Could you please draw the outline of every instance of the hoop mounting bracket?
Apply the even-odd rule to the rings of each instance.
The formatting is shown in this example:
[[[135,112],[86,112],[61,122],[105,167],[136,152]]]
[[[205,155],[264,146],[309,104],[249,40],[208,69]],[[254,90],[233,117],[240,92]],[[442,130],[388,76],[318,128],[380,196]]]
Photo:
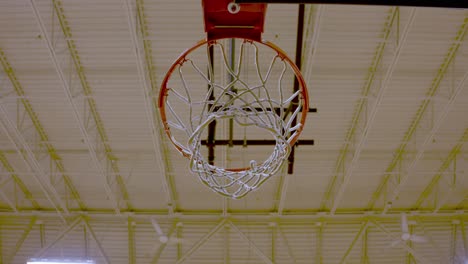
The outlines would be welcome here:
[[[255,40],[260,42],[264,27],[264,23],[267,4],[238,4],[231,0],[202,0],[202,4],[204,12],[205,31],[207,32],[207,37],[208,41],[225,38],[242,38]]]

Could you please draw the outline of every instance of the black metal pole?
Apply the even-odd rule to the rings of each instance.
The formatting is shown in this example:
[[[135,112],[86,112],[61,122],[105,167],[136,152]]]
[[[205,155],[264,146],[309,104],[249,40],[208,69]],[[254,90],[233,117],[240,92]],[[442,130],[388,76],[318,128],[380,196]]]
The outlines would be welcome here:
[[[301,69],[302,57],[303,38],[304,20],[305,7],[304,3],[299,5],[298,18],[297,33],[296,50],[295,64]],[[288,158],[288,171],[287,169],[288,174],[293,174],[295,154],[295,146],[291,146],[291,151]],[[298,106],[299,101],[298,97],[295,97],[292,102],[293,106],[292,112],[293,114]],[[294,83],[293,90],[295,94],[299,89],[299,83],[296,77]],[[293,120],[291,126],[294,127],[297,123],[297,119],[295,116]]]
[[[216,120],[213,120],[208,126],[208,134],[206,144],[208,148],[208,162],[210,165],[214,165],[215,155],[215,144],[216,124]],[[207,75],[211,78],[214,78],[214,48],[211,44],[209,47],[209,70],[208,68],[209,74]],[[213,89],[208,85],[208,89],[211,89],[210,96],[209,94],[209,98],[210,102],[215,100],[214,93]],[[208,111],[212,111],[213,110],[213,106],[212,104],[208,104],[208,108],[209,107]]]

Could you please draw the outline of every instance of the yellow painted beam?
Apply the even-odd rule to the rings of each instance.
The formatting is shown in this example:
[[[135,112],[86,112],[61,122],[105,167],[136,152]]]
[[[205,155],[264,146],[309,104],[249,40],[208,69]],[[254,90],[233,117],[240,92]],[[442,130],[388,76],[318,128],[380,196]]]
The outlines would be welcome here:
[[[10,257],[9,256],[9,261],[6,261],[6,263],[13,263],[13,261],[17,254],[20,250],[24,242],[28,237],[36,222],[36,217],[32,217],[27,227],[24,231],[22,235],[20,236]]]
[[[10,173],[10,175],[14,181],[23,193],[24,194],[26,199],[30,201],[32,205],[35,209],[39,209],[41,207],[38,203],[34,198],[32,194],[24,183],[20,178],[15,172],[13,168],[7,159],[4,153],[0,150],[0,161],[5,169]]]
[[[350,126],[345,136],[344,144],[340,150],[338,158],[336,162],[334,172],[332,178],[329,182],[320,206],[321,210],[326,210],[328,204],[332,198],[333,193],[340,177],[344,173],[345,161],[350,149],[351,145],[355,137],[357,128],[360,121],[363,117],[367,103],[367,99],[376,76],[376,73],[381,64],[385,49],[386,46],[391,35],[392,29],[399,13],[399,8],[391,8],[385,22],[382,34],[384,41],[379,43],[374,54],[373,59],[368,71],[365,83],[361,89],[361,98],[356,104]]]
[[[86,209],[86,205],[84,203],[81,199],[80,195],[73,183],[71,178],[67,174],[63,164],[62,159],[53,146],[53,145],[48,142],[49,138],[45,130],[32,106],[32,105],[28,99],[24,98],[25,94],[24,90],[17,77],[15,72],[13,68],[7,59],[4,52],[0,49],[0,61],[3,67],[4,72],[6,73],[15,91],[18,96],[23,97],[20,100],[24,108],[32,122],[40,138],[41,142],[47,150],[48,153],[51,159],[62,176],[66,186],[69,190],[73,198],[77,203],[80,209]]]
[[[394,152],[393,159],[385,171],[383,178],[376,190],[374,192],[371,199],[368,204],[367,208],[372,209],[384,191],[392,175],[392,173],[397,167],[407,149],[406,149],[428,107],[431,100],[423,100],[416,113],[416,114],[406,132],[398,148]],[[454,39],[444,59],[431,83],[431,85],[426,93],[426,98],[431,98],[436,94],[445,75],[449,67],[452,63],[468,31],[468,17],[465,17],[464,21],[460,26]]]
[[[423,202],[433,193],[434,189],[437,185],[444,174],[445,170],[446,171],[456,158],[458,153],[460,153],[462,147],[468,140],[468,127],[458,142],[451,150],[447,156],[444,160],[436,175],[435,174],[429,183],[420,195],[415,203],[412,207],[416,209],[420,208]]]
[[[156,72],[153,60],[153,57],[151,41],[147,38],[150,36],[147,26],[143,0],[136,0],[137,19],[140,26],[139,28],[143,39],[143,43],[146,66],[151,86],[151,96],[155,96],[159,90],[159,87],[157,83]],[[160,140],[162,151],[165,153],[161,155],[164,161],[166,170],[165,175],[169,191],[170,198],[172,203],[177,203],[178,198],[173,177],[171,177],[172,172],[172,168],[170,160],[168,157],[169,150],[167,145],[164,140]],[[159,128],[159,132],[158,136],[165,134],[160,125]],[[156,111],[157,102],[154,98],[152,106]],[[159,115],[155,113],[156,122],[161,122],[159,119]],[[171,204],[176,208],[177,208],[177,204]]]
[[[134,225],[135,223],[132,218],[133,217],[128,217],[127,221],[128,235],[128,257],[129,255],[128,263],[131,264],[135,264],[136,262],[136,255],[135,236],[135,229]]]
[[[92,95],[93,93],[86,76],[84,70],[76,45],[72,37],[71,29],[65,15],[61,0],[53,0],[53,6],[56,13],[62,31],[66,40],[67,46],[80,81],[81,86],[92,117],[96,125],[96,128],[104,148],[105,155],[110,164],[115,175],[115,179],[119,187],[119,190],[126,205],[130,211],[133,207],[131,203],[125,182],[120,173],[119,167],[117,163],[116,156],[113,152],[108,139],[103,120],[98,112],[96,103]]]

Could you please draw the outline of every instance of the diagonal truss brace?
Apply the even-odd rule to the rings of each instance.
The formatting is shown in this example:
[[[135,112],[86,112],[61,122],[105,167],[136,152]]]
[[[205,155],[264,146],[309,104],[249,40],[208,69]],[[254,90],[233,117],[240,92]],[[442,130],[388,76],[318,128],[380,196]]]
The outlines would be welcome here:
[[[58,243],[83,220],[81,216],[79,216],[72,222],[60,233],[56,236],[54,240],[50,242],[40,250],[33,255],[35,259],[36,258],[39,258],[43,256],[44,254]]]
[[[59,77],[61,82],[68,101],[72,108],[74,116],[79,127],[80,131],[87,146],[89,150],[90,155],[94,165],[98,171],[100,176],[101,176],[103,185],[106,193],[116,213],[120,215],[120,210],[118,200],[111,188],[107,182],[106,172],[100,163],[96,153],[96,149],[93,145],[84,125],[82,124],[79,111],[77,106],[73,99],[73,95],[70,88],[69,84],[61,67],[59,63],[52,43],[48,33],[37,8],[34,0],[30,0],[31,7],[33,11],[42,36],[47,46],[49,54],[52,60],[55,69]]]
[[[341,259],[340,263],[342,264],[345,263],[350,253],[356,244],[357,242],[363,235],[366,231],[368,227],[368,221],[367,221],[363,223],[362,224],[358,232],[349,246],[347,250]]]
[[[220,222],[204,236],[194,245],[182,256],[179,259],[176,263],[177,264],[183,263],[187,258],[188,258],[195,252],[203,245],[214,235],[222,228],[224,227],[227,221],[228,220],[224,219]]]
[[[439,117],[434,124],[430,132],[425,139],[422,145],[419,149],[415,157],[412,162],[409,166],[406,173],[402,176],[398,185],[393,191],[390,196],[388,201],[393,202],[396,198],[401,190],[403,185],[405,184],[412,173],[415,169],[418,162],[422,157],[427,147],[432,141],[435,135],[439,129],[445,121],[453,106],[455,101],[459,96],[463,90],[468,79],[468,71],[467,71],[457,86],[455,91],[450,98],[449,102],[446,104]],[[384,213],[389,209],[386,206],[383,212]],[[425,195],[426,193],[421,194]]]
[[[422,263],[434,263],[423,257],[405,243],[400,243],[399,245],[401,246],[408,252],[417,260]],[[399,240],[400,240],[400,238],[394,235],[387,229],[383,226],[374,220],[371,220],[373,224],[383,232],[394,241]]]
[[[311,6],[309,12],[314,14],[313,27],[313,31],[310,40],[309,48],[307,56],[307,60],[310,62],[306,71],[305,78],[310,77],[313,65],[314,64],[318,46],[321,27],[322,20],[325,7],[318,5],[316,9],[314,6]],[[277,206],[277,214],[280,215],[282,214],[285,206],[286,200],[286,196],[290,178],[289,174],[282,173],[278,192],[276,196]],[[298,34],[303,34],[303,32],[298,32]],[[309,15],[311,18],[312,14]]]
[[[25,163],[29,166],[31,170],[35,172],[32,175],[39,184],[40,189],[42,190],[48,200],[56,210],[60,218],[65,222],[66,222],[62,214],[61,210],[68,214],[69,212],[66,206],[53,186],[46,180],[47,178],[44,172],[36,159],[34,154],[27,143],[18,130],[8,117],[6,110],[2,104],[0,104],[0,126],[14,146],[16,151]],[[51,192],[56,201],[52,198],[49,192]],[[59,203],[58,207],[56,203]],[[20,144],[17,143],[18,140]],[[16,142],[15,137],[17,140]]]
[[[262,260],[264,263],[269,264],[274,264],[271,259],[264,254],[243,232],[236,226],[230,221],[228,223],[233,230],[237,232],[240,237],[247,243]]]
[[[168,172],[164,162],[161,153],[160,139],[157,133],[160,129],[155,122],[155,119],[157,115],[153,109],[156,109],[151,98],[151,89],[148,85],[147,76],[144,69],[144,60],[141,55],[139,40],[136,30],[135,15],[132,10],[132,6],[130,0],[126,0],[126,12],[132,40],[133,48],[137,62],[137,67],[142,90],[145,100],[144,105],[147,119],[150,126],[155,160],[159,167],[163,169],[163,175],[161,176],[163,187],[167,195],[167,202],[171,208],[176,205],[176,195],[171,183],[171,179],[168,179]],[[143,8],[138,6],[142,4],[137,1],[138,15],[143,17],[142,11],[139,10]],[[140,24],[145,19],[140,18]],[[144,28],[146,25],[139,25]],[[147,65],[152,63],[147,61]],[[150,76],[151,80],[155,78]],[[153,86],[153,82],[151,82],[151,86]],[[145,52],[150,52],[145,49]],[[149,74],[152,75],[151,71]]]
[[[333,200],[333,204],[331,210],[331,214],[335,213],[344,195],[345,190],[355,169],[357,168],[359,157],[367,141],[368,136],[377,114],[380,105],[388,88],[392,76],[400,57],[403,48],[416,17],[416,9],[412,8],[410,12],[407,24],[401,33],[401,37],[395,50],[393,58],[388,67],[378,93],[375,99],[375,102],[367,118],[367,121],[362,133],[360,140],[357,145],[353,154],[353,157],[344,175],[343,181],[340,186]]]

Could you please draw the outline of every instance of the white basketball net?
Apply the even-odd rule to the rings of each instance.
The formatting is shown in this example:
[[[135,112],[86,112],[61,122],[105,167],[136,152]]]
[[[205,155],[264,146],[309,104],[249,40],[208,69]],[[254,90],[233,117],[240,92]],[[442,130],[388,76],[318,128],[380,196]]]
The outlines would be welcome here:
[[[245,41],[240,44],[236,67],[231,69],[226,50],[222,42],[213,42],[216,60],[215,64],[217,71],[225,71],[229,77],[227,81],[216,77],[209,62],[205,69],[195,52],[188,54],[178,66],[172,75],[165,103],[167,111],[167,123],[171,131],[171,139],[190,160],[190,169],[199,176],[202,182],[218,193],[234,199],[241,198],[251,191],[256,189],[271,176],[277,172],[290,153],[291,141],[295,139],[303,126],[300,116],[304,102],[300,91],[293,91],[294,72],[288,62],[274,50],[267,47],[267,55],[259,55],[260,46],[264,49],[263,45],[249,41]],[[276,143],[270,156],[265,160],[260,162],[252,160],[246,168],[240,169],[232,169],[220,167],[210,164],[203,155],[202,141],[211,122],[232,118],[236,124],[243,127],[255,126],[261,128],[270,133]],[[248,63],[244,58],[250,51],[249,58],[254,58]],[[194,87],[197,82],[202,83],[202,88]],[[242,68],[247,64],[251,65],[249,70]],[[263,69],[258,65],[269,65],[268,68]],[[202,56],[207,56],[207,47]]]

